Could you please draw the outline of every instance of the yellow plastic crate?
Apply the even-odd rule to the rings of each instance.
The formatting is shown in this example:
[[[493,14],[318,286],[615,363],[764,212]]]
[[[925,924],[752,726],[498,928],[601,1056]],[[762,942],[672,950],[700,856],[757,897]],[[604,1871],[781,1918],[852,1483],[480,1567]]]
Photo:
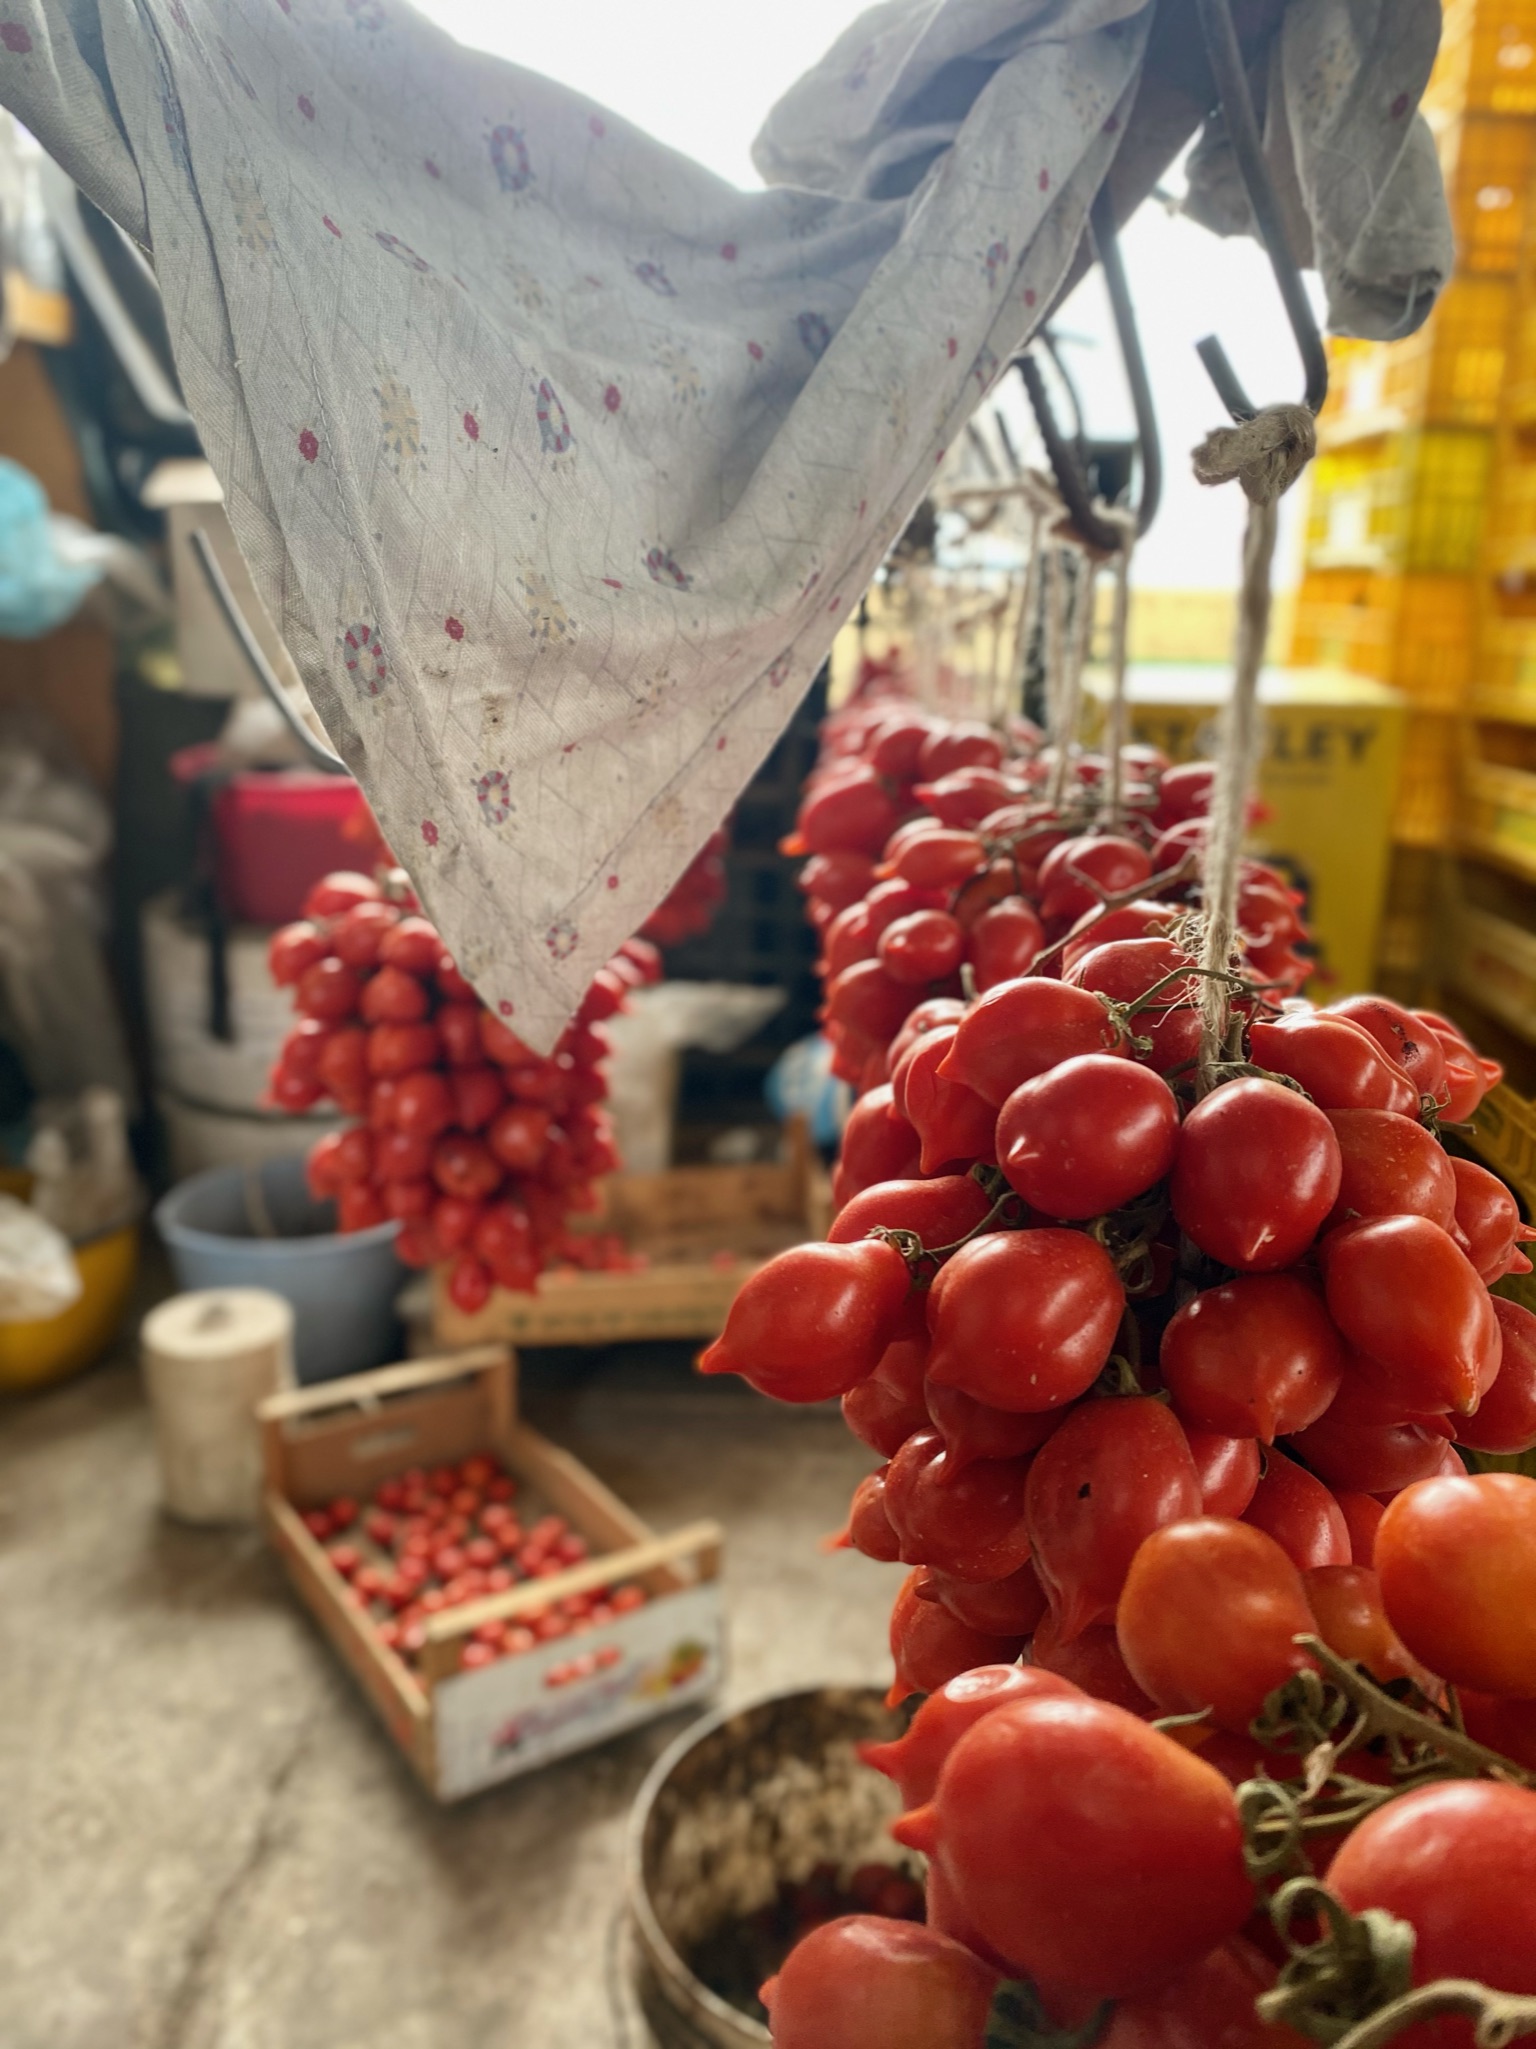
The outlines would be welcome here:
[[[1464,904],[1450,927],[1450,979],[1484,1010],[1525,1040],[1536,1040],[1536,934],[1504,917]]]
[[[1509,115],[1536,115],[1536,0],[1445,0],[1440,49],[1423,104],[1429,109],[1451,113],[1483,111]]]
[[[1290,657],[1298,665],[1342,668],[1392,684],[1421,709],[1451,711],[1463,705],[1473,676],[1477,585],[1471,576],[1424,574],[1393,576],[1347,571],[1314,571],[1306,576],[1297,594]]]
[[[1417,334],[1390,344],[1336,338],[1328,344],[1331,374],[1330,396],[1319,419],[1319,445],[1324,451],[1365,436],[1408,426],[1438,425],[1491,428],[1496,422],[1516,320],[1517,285],[1511,277],[1469,275],[1454,278]]]
[[[1313,465],[1304,561],[1307,571],[1353,569],[1380,574],[1446,573],[1469,574],[1478,566],[1492,454],[1492,437],[1485,429],[1429,428],[1392,433],[1321,452]]]
[[[1526,879],[1536,881],[1536,773],[1469,757],[1463,766],[1458,827],[1462,847]]]
[[[1430,110],[1451,210],[1459,272],[1512,274],[1518,267],[1524,237],[1533,168],[1536,164],[1536,122],[1508,114],[1467,112],[1448,118]]]
[[[1432,849],[1445,848],[1452,843],[1455,827],[1461,746],[1459,720],[1448,715],[1413,712],[1405,720],[1392,838],[1401,847]]]
[[[1498,1085],[1484,1098],[1477,1111],[1468,1140],[1488,1166],[1501,1176],[1522,1199],[1529,1210],[1536,1209],[1536,1103],[1520,1096],[1505,1084]]]

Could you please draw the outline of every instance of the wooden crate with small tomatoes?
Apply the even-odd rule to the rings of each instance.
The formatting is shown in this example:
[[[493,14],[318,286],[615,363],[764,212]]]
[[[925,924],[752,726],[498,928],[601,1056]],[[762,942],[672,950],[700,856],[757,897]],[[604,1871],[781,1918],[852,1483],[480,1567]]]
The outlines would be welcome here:
[[[609,1271],[563,1268],[542,1274],[533,1293],[496,1289],[483,1308],[469,1314],[457,1307],[449,1294],[447,1268],[435,1270],[432,1288],[431,1343],[438,1348],[493,1342],[531,1346],[599,1346],[638,1340],[710,1339],[718,1335],[740,1286],[767,1258],[791,1245],[824,1236],[831,1217],[826,1177],[801,1119],[792,1119],[783,1161],[735,1166],[687,1166],[652,1174],[617,1174],[603,1183],[603,1209],[584,1223],[593,1232],[620,1240],[636,1263]]]
[[[491,1346],[283,1393],[262,1403],[266,1528],[298,1592],[355,1675],[426,1787],[449,1802],[603,1740],[714,1691],[723,1671],[722,1531],[709,1521],[659,1537],[575,1459],[518,1420],[513,1362],[507,1348]]]

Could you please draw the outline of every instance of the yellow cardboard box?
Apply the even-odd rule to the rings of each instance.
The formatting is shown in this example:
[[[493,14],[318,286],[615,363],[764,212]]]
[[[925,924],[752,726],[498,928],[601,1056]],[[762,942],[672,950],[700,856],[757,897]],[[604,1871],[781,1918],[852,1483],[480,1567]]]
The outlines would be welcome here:
[[[1248,835],[1251,852],[1282,870],[1307,895],[1306,914],[1318,948],[1318,963],[1308,991],[1319,1002],[1371,987],[1386,887],[1402,737],[1403,699],[1384,684],[1339,671],[1277,668],[1262,671],[1259,694],[1267,730],[1257,785],[1265,814]],[[1228,667],[1132,665],[1128,680],[1131,734],[1177,761],[1215,754],[1221,708],[1231,689]],[[1109,678],[1089,672],[1090,729],[1101,733]]]

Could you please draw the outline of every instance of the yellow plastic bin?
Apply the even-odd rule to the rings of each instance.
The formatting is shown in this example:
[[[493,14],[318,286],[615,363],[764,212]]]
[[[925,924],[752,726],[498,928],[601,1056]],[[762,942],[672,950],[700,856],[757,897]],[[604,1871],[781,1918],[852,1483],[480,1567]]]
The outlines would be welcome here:
[[[128,1305],[138,1264],[139,1227],[132,1223],[76,1245],[73,1249],[83,1291],[79,1299],[55,1317],[38,1321],[0,1322],[0,1391],[25,1391],[66,1379],[90,1366],[104,1353],[119,1329]]]

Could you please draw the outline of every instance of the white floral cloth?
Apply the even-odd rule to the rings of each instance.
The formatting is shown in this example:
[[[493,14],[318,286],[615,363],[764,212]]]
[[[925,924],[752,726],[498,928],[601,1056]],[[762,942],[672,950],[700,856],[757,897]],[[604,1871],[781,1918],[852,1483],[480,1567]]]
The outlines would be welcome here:
[[[952,438],[1039,317],[1068,266],[1137,87],[1150,10],[1135,0],[885,0],[776,109],[758,148],[771,192],[739,192],[571,91],[460,47],[397,0],[0,0],[0,95],[90,195],[153,253],[181,380],[255,582],[324,720],[469,976],[535,1046],[548,1047],[595,969],[661,898],[765,755]],[[1412,59],[1361,93],[1347,144],[1374,193],[1392,192],[1423,80]],[[1332,22],[1419,16],[1435,0],[1300,0]]]

